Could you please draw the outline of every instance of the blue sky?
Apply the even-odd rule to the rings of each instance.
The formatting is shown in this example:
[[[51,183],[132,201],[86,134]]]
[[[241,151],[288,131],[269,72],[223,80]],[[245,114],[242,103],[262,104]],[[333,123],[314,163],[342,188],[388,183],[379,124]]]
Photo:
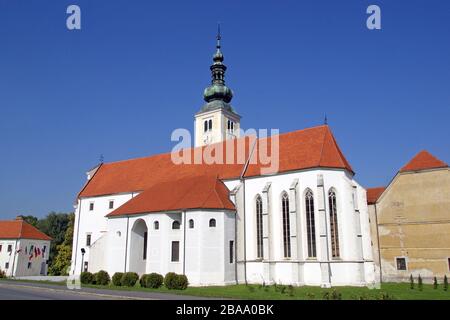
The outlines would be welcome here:
[[[322,124],[325,112],[339,145],[356,172],[356,179],[365,186],[386,185],[399,168],[421,149],[426,149],[444,161],[450,162],[449,138],[450,134],[450,1],[361,1],[297,1],[152,1],[56,0],[0,1],[0,218],[11,218],[20,213],[42,216],[51,211],[70,211],[77,193],[85,181],[85,171],[96,164],[101,153],[108,162],[170,151],[174,144],[169,138],[173,128],[193,128],[193,115],[203,104],[202,91],[210,82],[209,67],[215,44],[216,22],[221,21],[228,86],[234,90],[233,106],[242,116],[243,128],[279,128],[282,133]],[[82,13],[82,31],[69,31],[66,27],[66,7],[71,4],[80,5]],[[371,4],[380,5],[382,14],[382,30],[369,31],[366,27],[366,8]]]

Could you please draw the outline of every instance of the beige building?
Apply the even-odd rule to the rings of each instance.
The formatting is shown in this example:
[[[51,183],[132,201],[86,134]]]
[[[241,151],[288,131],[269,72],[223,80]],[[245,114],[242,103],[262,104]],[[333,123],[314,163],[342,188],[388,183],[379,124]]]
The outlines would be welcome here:
[[[369,212],[374,256],[382,282],[397,281],[407,281],[412,273],[415,278],[420,274],[424,281],[432,281],[434,276],[441,278],[446,274],[450,276],[450,170],[447,164],[433,156],[426,151],[421,151],[397,173],[387,187],[373,188],[367,190],[367,199],[369,206]]]

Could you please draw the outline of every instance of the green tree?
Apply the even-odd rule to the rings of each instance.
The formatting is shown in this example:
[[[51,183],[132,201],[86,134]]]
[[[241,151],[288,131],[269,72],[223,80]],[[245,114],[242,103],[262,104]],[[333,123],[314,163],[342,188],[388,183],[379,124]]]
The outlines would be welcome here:
[[[414,289],[414,279],[411,273],[410,278],[410,289]]]
[[[21,216],[25,222],[26,222],[35,227],[37,227],[39,219],[37,217],[30,215],[25,216],[21,215]]]
[[[433,288],[436,289],[438,288],[437,278],[435,277],[434,276],[433,284]]]
[[[64,213],[60,213],[50,212],[45,218],[41,219],[37,222],[37,228],[52,238],[48,262],[50,267],[52,265],[58,250],[58,246],[62,244],[65,238],[66,231],[68,228],[70,220],[70,214]]]
[[[49,274],[54,275],[68,275],[69,270],[70,266],[72,251],[71,246],[67,246],[67,245],[62,244],[58,246],[57,247],[57,254],[49,268]]]
[[[55,256],[50,265],[49,270],[50,275],[67,275],[70,267],[72,251],[72,242],[73,236],[75,215],[72,213],[68,215],[69,221],[66,230],[64,234],[64,239],[61,244],[56,246],[56,252]]]

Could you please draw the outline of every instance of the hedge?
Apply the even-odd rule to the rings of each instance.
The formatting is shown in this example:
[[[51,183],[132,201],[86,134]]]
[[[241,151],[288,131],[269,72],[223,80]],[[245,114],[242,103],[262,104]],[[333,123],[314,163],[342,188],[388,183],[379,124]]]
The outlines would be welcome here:
[[[164,284],[168,289],[183,290],[187,288],[188,286],[188,280],[186,276],[184,275],[177,274],[172,272],[168,272],[170,273],[167,273],[164,279]]]
[[[118,272],[114,273],[114,274],[112,278],[112,284],[115,286],[121,286],[121,280],[123,276],[123,273],[121,272]]]
[[[95,282],[98,285],[109,285],[109,284],[111,280],[109,275],[106,271],[102,270],[100,270],[100,271],[94,274]]]
[[[95,279],[93,274],[89,272],[82,272],[80,276],[80,280],[82,284],[93,284],[95,283]]]
[[[140,283],[141,287],[148,288],[159,288],[162,286],[164,279],[165,278],[161,275],[157,273],[153,273],[149,274],[145,274],[141,276]]]
[[[134,272],[127,272],[125,273],[124,273],[121,279],[121,285],[124,286],[131,287],[135,286],[135,285],[139,278],[138,274]]]

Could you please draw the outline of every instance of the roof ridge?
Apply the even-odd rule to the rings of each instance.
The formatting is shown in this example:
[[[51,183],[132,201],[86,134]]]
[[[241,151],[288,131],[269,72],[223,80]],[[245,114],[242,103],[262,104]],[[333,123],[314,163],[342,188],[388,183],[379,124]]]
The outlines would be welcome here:
[[[159,156],[165,156],[169,155],[173,153],[173,151],[168,152],[158,153],[156,154],[132,158],[102,163],[102,165],[105,165],[121,163],[135,160],[139,160],[151,158]],[[305,131],[316,129],[323,127],[328,127],[328,125],[317,125],[319,126],[315,126],[301,129],[292,131],[284,132],[265,137],[257,137],[257,140],[271,138],[269,137],[275,136],[279,136],[292,134]],[[197,147],[191,147],[183,149],[177,150],[176,152],[199,149],[200,148],[204,148],[207,146],[199,146]],[[246,135],[235,140],[246,139],[250,137],[250,136],[251,135]],[[212,144],[212,145],[217,144],[223,144],[226,140],[218,142]]]
[[[213,193],[215,193],[217,197],[217,199],[218,197],[223,206],[223,203],[218,195],[216,190],[217,176],[214,181],[214,183],[213,188],[209,188],[210,192],[208,194],[206,198],[205,196],[205,198],[201,205],[203,207],[204,205],[209,199]]]

